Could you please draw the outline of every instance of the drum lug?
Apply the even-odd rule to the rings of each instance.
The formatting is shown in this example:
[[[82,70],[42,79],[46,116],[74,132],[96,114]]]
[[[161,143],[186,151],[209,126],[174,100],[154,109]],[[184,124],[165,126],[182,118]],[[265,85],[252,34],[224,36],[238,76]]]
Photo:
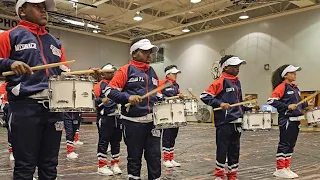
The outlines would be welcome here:
[[[73,98],[75,101],[76,97],[76,91],[77,90],[73,89]]]
[[[51,89],[49,89],[48,96],[49,99],[52,99],[52,94],[53,90]]]

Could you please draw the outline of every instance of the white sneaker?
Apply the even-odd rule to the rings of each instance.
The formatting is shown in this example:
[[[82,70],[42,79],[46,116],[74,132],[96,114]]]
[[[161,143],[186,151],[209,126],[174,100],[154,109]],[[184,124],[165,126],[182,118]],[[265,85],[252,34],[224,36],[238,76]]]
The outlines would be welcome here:
[[[292,172],[290,168],[287,168],[288,173],[292,175],[294,179],[295,178],[296,178],[300,177],[295,173],[293,171]]]
[[[114,173],[110,170],[108,166],[104,166],[100,168],[99,167],[97,172],[99,175],[108,176],[112,176],[113,174]]]
[[[111,168],[113,172],[113,174],[118,175],[118,174],[122,174],[122,172],[118,165],[119,164],[116,164],[111,167]]]
[[[177,161],[171,160],[171,164],[176,167],[180,167],[181,165],[182,164],[175,162]]]
[[[78,154],[74,152],[69,153],[71,154],[67,154],[67,159],[72,160],[77,159],[78,158]]]
[[[170,162],[172,161],[164,161],[163,164],[165,167],[170,168],[174,167],[174,165]]]
[[[285,169],[277,169],[273,174],[274,176],[283,178],[287,179],[291,179],[294,178],[292,174],[287,171],[287,169],[283,168]]]
[[[36,180],[36,178],[33,178],[33,180]]]
[[[224,180],[220,177],[216,177],[215,180]]]
[[[10,161],[14,161],[15,160],[12,152],[11,152],[9,157]]]
[[[74,145],[83,145],[84,143],[80,141],[74,141]]]

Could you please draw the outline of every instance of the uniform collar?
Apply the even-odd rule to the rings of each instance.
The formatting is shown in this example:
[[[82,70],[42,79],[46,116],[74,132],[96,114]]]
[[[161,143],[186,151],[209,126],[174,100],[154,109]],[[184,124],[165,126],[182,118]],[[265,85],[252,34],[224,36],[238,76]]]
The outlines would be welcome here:
[[[43,26],[39,26],[38,24],[35,24],[31,22],[24,20],[20,20],[19,24],[18,25],[23,27],[27,29],[33,33],[34,34],[42,35],[47,34],[47,31],[44,29],[47,27]]]

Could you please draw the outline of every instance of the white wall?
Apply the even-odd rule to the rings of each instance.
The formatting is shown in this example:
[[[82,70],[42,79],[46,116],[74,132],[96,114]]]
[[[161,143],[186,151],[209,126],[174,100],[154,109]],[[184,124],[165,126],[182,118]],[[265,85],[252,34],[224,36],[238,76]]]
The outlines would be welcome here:
[[[61,40],[63,45],[65,49],[66,55],[68,60],[76,60],[76,62],[70,65],[72,70],[85,70],[91,67],[101,67],[107,63],[111,63],[117,67],[119,67],[129,62],[129,44],[89,36],[63,31],[53,29],[49,32]]]
[[[187,93],[185,89],[191,87],[196,94],[198,95],[212,83],[211,68],[214,61],[220,61],[220,50],[225,49],[226,54],[234,54],[248,61],[247,65],[240,68],[240,78],[242,82],[243,93],[259,93],[259,103],[265,103],[272,90],[270,81],[272,72],[281,65],[288,63],[300,66],[304,69],[298,75],[298,84],[301,90],[315,90],[320,89],[320,81],[317,81],[320,68],[320,50],[319,46],[320,40],[320,9],[293,15],[237,27],[214,32],[161,44],[165,49],[165,61],[163,67],[172,64],[176,64],[182,70],[182,74],[178,79],[182,92]],[[264,70],[264,64],[270,64],[271,70],[267,71]],[[160,74],[162,72],[156,71]]]

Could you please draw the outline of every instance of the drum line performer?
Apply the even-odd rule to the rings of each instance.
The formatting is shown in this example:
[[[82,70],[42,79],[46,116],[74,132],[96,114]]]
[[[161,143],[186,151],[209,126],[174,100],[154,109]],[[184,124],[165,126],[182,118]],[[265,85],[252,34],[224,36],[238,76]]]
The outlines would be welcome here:
[[[0,73],[12,70],[16,75],[7,76],[6,80],[8,83],[6,88],[8,96],[9,105],[9,125],[11,133],[13,153],[15,160],[15,165],[13,175],[13,180],[33,179],[33,175],[37,166],[39,179],[55,180],[57,176],[58,155],[59,153],[63,122],[62,114],[49,112],[48,105],[48,91],[48,77],[54,75],[59,75],[64,70],[69,71],[68,66],[62,66],[33,72],[30,67],[45,64],[66,61],[64,50],[59,40],[55,38],[44,29],[48,21],[47,11],[51,11],[55,9],[55,0],[18,0],[16,4],[16,13],[21,20],[17,26],[0,34]]]
[[[296,72],[301,70],[301,67],[296,67],[288,64],[281,66],[273,72],[272,79],[272,83],[273,91],[267,103],[276,108],[279,114],[278,119],[280,134],[279,136],[280,140],[278,144],[277,152],[276,157],[276,170],[273,175],[277,177],[286,178],[291,179],[299,176],[290,169],[291,163],[291,159],[298,136],[300,128],[300,120],[304,119],[303,109],[305,109],[308,105],[313,103],[311,102],[305,102],[300,105],[296,104],[301,101],[300,92],[297,86],[292,82],[296,81]]]
[[[169,128],[163,130],[162,141],[163,161],[163,165],[168,168],[176,167],[180,167],[182,165],[174,160],[174,147],[176,139],[178,134],[179,128]],[[176,81],[177,77],[177,74],[182,72],[176,67],[178,66],[175,65],[171,65],[166,67],[164,71],[165,71],[166,77],[165,79],[159,82],[159,87],[167,82],[171,82],[172,84],[171,86],[167,87],[160,92],[163,96],[163,98],[168,97],[179,96],[182,100],[184,97],[180,91],[179,85]]]
[[[117,72],[109,84],[109,87],[105,91],[106,96],[115,102],[121,104],[121,117],[123,125],[123,134],[128,153],[127,160],[128,160],[127,167],[129,180],[141,179],[140,175],[141,171],[141,159],[143,153],[147,162],[148,174],[148,180],[159,180],[161,175],[161,160],[160,141],[161,131],[154,129],[152,114],[153,106],[158,99],[156,95],[152,95],[144,99],[141,96],[157,88],[158,86],[158,77],[153,69],[150,65],[151,61],[151,54],[156,52],[160,49],[151,43],[148,39],[137,39],[132,42],[130,49],[130,53],[132,56],[132,60],[130,60],[129,64],[122,66]],[[128,110],[124,105],[129,102],[132,104]]]
[[[120,143],[122,139],[122,125],[120,121],[119,116],[118,107],[116,103],[111,100],[109,100],[101,106],[102,100],[105,96],[104,91],[107,87],[114,75],[114,72],[101,72],[100,75],[101,81],[97,84],[94,87],[95,94],[96,98],[95,100],[97,109],[97,122],[99,137],[98,145],[97,149],[98,165],[98,174],[107,176],[121,174],[122,172],[119,167],[120,159],[119,160],[120,152]],[[107,148],[111,146],[111,158],[110,165],[111,169],[109,168],[107,158]],[[117,71],[116,67],[110,64],[108,64],[101,68],[104,70],[112,70]]]
[[[215,80],[200,96],[201,100],[206,104],[215,108],[221,107],[222,110],[214,112],[214,120],[216,128],[216,143],[217,147],[216,154],[216,165],[215,172],[216,180],[223,180],[225,175],[225,164],[227,158],[228,169],[227,176],[228,180],[236,180],[239,163],[240,141],[241,132],[242,130],[241,125],[244,112],[252,109],[244,106],[230,107],[230,104],[238,103],[243,101],[242,96],[241,84],[238,77],[240,65],[246,64],[246,61],[242,60],[238,57],[231,55],[225,55],[219,62],[220,66],[223,70],[221,77]]]

